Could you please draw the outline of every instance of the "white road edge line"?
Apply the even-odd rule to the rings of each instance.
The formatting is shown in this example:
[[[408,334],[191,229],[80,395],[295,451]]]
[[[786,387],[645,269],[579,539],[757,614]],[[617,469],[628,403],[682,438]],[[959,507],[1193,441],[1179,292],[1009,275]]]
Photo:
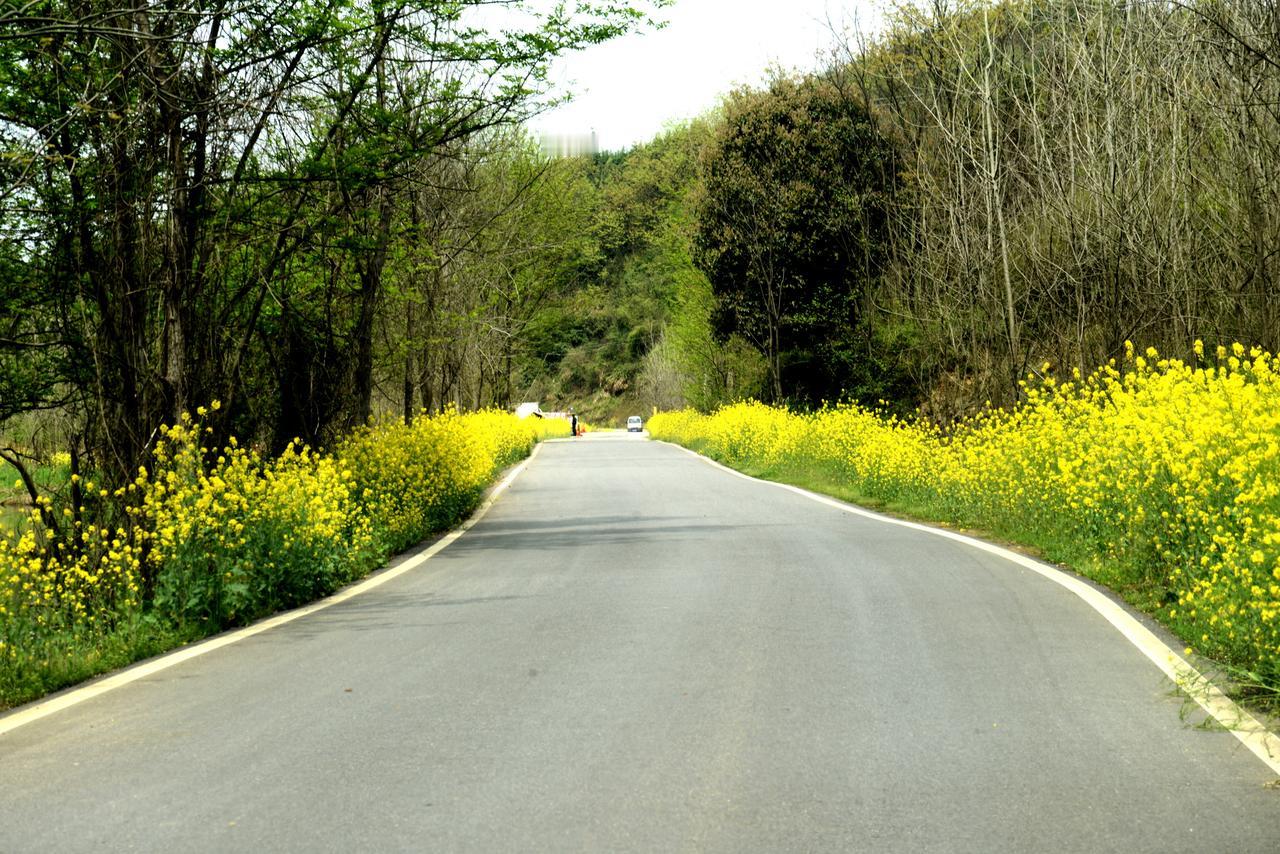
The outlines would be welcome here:
[[[534,447],[529,456],[515,467],[491,490],[486,498],[467,520],[443,536],[427,549],[393,568],[380,570],[360,581],[312,604],[278,614],[249,626],[224,633],[145,662],[54,697],[16,710],[0,718],[0,736],[20,727],[181,663],[349,600],[419,567],[453,543],[484,517],[497,499],[534,459],[543,443],[539,442]]]
[[[1008,549],[952,531],[914,522],[898,519],[861,508],[788,484],[752,477],[674,443],[657,440],[679,449],[712,466],[737,477],[786,490],[844,512],[958,541],[1031,570],[1072,592],[1093,608],[1160,669],[1163,673],[1274,772],[1280,777],[1280,739],[1252,715],[1229,698],[1219,688],[1133,616],[1101,592],[1077,578],[1053,567]]]

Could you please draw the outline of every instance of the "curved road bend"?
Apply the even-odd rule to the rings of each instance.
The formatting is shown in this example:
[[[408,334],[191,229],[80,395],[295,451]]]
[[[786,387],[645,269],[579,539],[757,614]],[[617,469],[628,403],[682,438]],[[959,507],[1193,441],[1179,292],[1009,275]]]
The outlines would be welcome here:
[[[148,677],[0,736],[0,850],[221,850],[1083,852],[1274,852],[1280,849],[1280,792],[1263,787],[1273,774],[1228,733],[1197,729],[1181,718],[1184,704],[1157,670],[1083,602],[1041,576],[961,544],[837,511],[788,492],[727,475],[670,446],[617,434],[548,444],[476,527],[428,563],[364,595]]]

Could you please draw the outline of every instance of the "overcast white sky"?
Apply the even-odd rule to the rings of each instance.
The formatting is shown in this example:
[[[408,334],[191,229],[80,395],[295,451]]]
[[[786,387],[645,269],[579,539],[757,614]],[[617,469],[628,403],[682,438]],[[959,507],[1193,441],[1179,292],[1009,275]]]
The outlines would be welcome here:
[[[881,18],[880,0],[679,0],[664,13],[669,25],[663,30],[632,35],[579,52],[561,60],[552,72],[557,86],[576,92],[574,101],[536,118],[530,125],[535,134],[587,134],[595,129],[601,148],[613,151],[652,139],[668,122],[695,117],[716,105],[720,96],[740,84],[759,84],[772,64],[788,69],[811,70],[818,65],[818,56],[828,51],[834,41],[828,24],[853,26],[856,21],[866,32],[878,29]]]

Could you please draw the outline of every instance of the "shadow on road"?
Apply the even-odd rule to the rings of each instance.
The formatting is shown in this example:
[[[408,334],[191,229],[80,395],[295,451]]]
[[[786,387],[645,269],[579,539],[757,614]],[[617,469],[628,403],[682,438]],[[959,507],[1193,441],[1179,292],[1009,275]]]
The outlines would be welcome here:
[[[583,548],[595,545],[615,545],[668,539],[712,539],[724,532],[739,529],[745,526],[694,522],[685,517],[658,517],[596,516],[539,521],[488,522],[478,525],[440,554],[439,558],[458,558],[486,550],[539,551]]]
[[[384,589],[344,601],[302,620],[296,621],[280,629],[254,638],[254,643],[283,646],[333,634],[335,629],[358,632],[381,631],[397,632],[410,627],[418,628],[465,624],[471,619],[428,619],[426,615],[436,609],[495,604],[533,598],[519,595],[503,595],[452,598],[435,593],[391,592]],[[443,612],[431,614],[443,618]]]

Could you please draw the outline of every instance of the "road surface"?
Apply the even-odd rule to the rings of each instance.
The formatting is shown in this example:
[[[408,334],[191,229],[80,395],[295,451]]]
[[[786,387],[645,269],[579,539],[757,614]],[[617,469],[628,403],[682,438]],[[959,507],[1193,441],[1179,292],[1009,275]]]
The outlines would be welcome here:
[[[0,735],[0,850],[508,851],[1275,852],[1280,849],[1280,792],[1263,786],[1275,775],[1227,732],[1198,729],[1183,718],[1187,706],[1152,664],[1079,598],[1033,572],[962,544],[842,512],[780,489],[734,477],[670,446],[620,434],[548,443],[476,526],[425,564],[359,596],[134,682]]]

